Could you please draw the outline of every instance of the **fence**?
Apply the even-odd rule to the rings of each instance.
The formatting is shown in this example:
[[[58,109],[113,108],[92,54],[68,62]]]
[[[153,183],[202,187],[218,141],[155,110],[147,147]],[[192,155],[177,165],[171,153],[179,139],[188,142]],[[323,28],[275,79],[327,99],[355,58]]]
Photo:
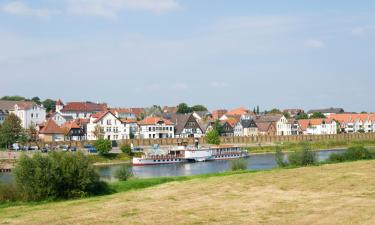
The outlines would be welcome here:
[[[309,135],[287,136],[264,136],[242,137],[221,137],[221,143],[224,144],[265,144],[270,143],[291,142],[314,141],[352,141],[371,140],[375,140],[375,133],[356,133],[352,134],[347,134],[325,135]],[[129,139],[118,141],[118,145],[125,144],[132,144],[135,146],[150,146],[156,144],[167,146],[173,145],[177,145],[177,143],[187,143],[192,146],[196,140],[193,138],[169,138],[167,139]],[[59,145],[66,144],[77,147],[82,147],[87,144],[92,144],[92,141],[82,141],[78,142],[74,141],[68,141],[64,142],[42,142],[34,143],[40,147],[46,144],[53,146]],[[199,143],[204,144],[206,143],[205,138],[199,138]]]

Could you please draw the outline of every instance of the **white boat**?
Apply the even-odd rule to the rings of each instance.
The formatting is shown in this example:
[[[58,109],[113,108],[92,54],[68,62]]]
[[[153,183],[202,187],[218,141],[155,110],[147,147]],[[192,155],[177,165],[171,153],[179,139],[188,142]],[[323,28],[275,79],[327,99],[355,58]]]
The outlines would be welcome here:
[[[138,158],[133,158],[133,165],[138,166],[149,165],[166,164],[170,164],[190,162],[201,162],[215,160],[225,160],[241,158],[247,157],[249,156],[247,152],[242,150],[239,146],[225,145],[202,147],[197,145],[195,146],[178,146],[172,147],[166,150],[162,150],[159,146],[154,146],[152,150],[148,153]]]

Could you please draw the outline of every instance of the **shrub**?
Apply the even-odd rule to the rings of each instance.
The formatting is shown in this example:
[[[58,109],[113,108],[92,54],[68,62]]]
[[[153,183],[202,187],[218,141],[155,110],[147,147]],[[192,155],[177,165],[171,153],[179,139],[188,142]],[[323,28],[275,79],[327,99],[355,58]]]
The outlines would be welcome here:
[[[117,170],[116,170],[115,174],[115,178],[121,181],[125,181],[132,177],[133,177],[133,173],[132,168],[130,165],[125,165],[123,166]]]
[[[19,192],[14,184],[4,184],[0,183],[0,202],[4,202],[13,201],[19,200],[21,197]]]
[[[340,154],[341,153],[335,154],[331,154],[328,160],[328,161],[335,162],[351,161],[360,160],[370,159],[374,158],[373,154],[367,149],[362,146],[354,146],[356,147],[351,147],[347,149],[344,153]]]
[[[221,141],[220,140],[220,135],[218,131],[214,129],[215,130],[212,130],[206,133],[205,139],[208,144],[219,145]]]
[[[302,144],[304,145],[302,149],[289,154],[288,157],[289,164],[295,166],[306,166],[315,164],[317,161],[317,159],[316,152],[315,152],[311,150],[309,145],[307,144]]]
[[[284,167],[288,166],[288,164],[285,160],[284,157],[285,159],[285,155],[282,151],[280,147],[276,147],[275,160],[278,166],[280,167]]]
[[[112,148],[112,144],[110,140],[104,139],[100,138],[102,139],[99,139],[95,141],[93,146],[97,149],[98,153],[102,155],[106,154],[110,153],[109,152]]]
[[[102,191],[105,191],[106,185],[99,180],[99,176],[93,167],[90,163],[88,158],[84,154],[79,152],[75,153],[66,152],[53,152],[47,155],[36,154],[31,158],[25,155],[22,156],[16,166],[14,174],[17,187],[25,200],[34,201],[49,199],[64,199],[89,196],[90,195],[97,194]]]
[[[232,171],[245,170],[247,169],[247,165],[246,160],[242,159],[237,159],[239,160],[235,160],[231,161],[231,169]]]
[[[133,154],[132,150],[130,146],[131,145],[124,144],[126,145],[122,145],[120,148],[122,152],[130,156],[134,155]]]

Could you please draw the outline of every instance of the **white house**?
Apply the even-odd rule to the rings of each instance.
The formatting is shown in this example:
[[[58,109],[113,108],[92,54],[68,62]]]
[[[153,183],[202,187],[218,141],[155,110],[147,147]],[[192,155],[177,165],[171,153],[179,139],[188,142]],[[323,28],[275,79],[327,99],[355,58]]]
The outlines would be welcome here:
[[[298,121],[303,132],[303,134],[308,135],[318,135],[333,134],[337,134],[337,125],[336,121],[327,119],[306,119],[302,120]]]
[[[122,121],[115,116],[112,112],[108,111],[103,111],[105,112],[101,112],[91,115],[89,121],[90,122],[86,125],[87,127],[87,139],[90,140],[95,140],[99,138],[95,135],[96,127],[99,127],[101,131],[101,136],[106,139],[110,140],[114,140],[129,139],[130,133],[130,132],[126,127]]]
[[[96,113],[105,111],[107,110],[107,106],[104,102],[103,104],[88,102],[68,102],[65,106],[60,99],[56,102],[56,112],[57,112],[64,116],[69,116],[73,118],[74,119],[86,119],[90,118],[90,116]]]
[[[21,120],[21,124],[23,128],[28,129],[32,124],[36,126],[44,122],[46,117],[46,112],[44,108],[31,101],[8,101],[0,100],[0,109],[5,110],[18,116]]]
[[[66,123],[67,122],[69,122],[73,120],[73,117],[71,116],[65,116],[60,113],[61,112],[56,112],[54,113],[53,113],[51,117],[56,123],[56,124],[60,126]]]
[[[171,138],[174,138],[174,124],[170,121],[169,120],[158,117],[149,117],[138,123],[139,126],[140,138],[149,139]]]
[[[185,114],[180,114],[174,113],[168,119],[175,125],[174,129],[176,138],[185,138],[192,137],[199,138],[203,136],[203,130],[197,120],[193,113]]]
[[[368,114],[366,113],[357,114],[355,113],[346,113],[342,114],[333,114],[328,117],[328,119],[337,121],[340,125],[341,131],[346,133],[363,132],[374,132],[375,114],[373,113]]]
[[[268,122],[275,123],[276,127],[276,135],[279,136],[291,135],[292,133],[292,126],[285,117],[281,114],[268,114],[256,118],[255,122],[257,123],[257,122],[261,123]]]
[[[257,136],[258,134],[258,129],[256,124],[254,120],[240,120],[240,121],[236,123],[234,130],[234,136]]]

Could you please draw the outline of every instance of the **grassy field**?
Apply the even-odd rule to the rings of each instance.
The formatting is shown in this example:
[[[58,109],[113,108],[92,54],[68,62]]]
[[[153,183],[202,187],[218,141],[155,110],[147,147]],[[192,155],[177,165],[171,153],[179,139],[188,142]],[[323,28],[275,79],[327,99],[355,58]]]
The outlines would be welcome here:
[[[159,183],[164,183],[159,179],[149,180],[149,183],[137,188],[151,187],[145,189],[129,190],[135,186],[124,183],[113,184],[113,188],[123,192],[111,195],[86,199],[38,204],[27,204],[0,208],[0,224],[208,224],[375,224],[375,161],[360,161],[349,163],[333,164],[293,169],[280,169],[253,173],[247,172],[236,174],[224,174],[213,176],[208,175],[191,178],[169,178],[166,183],[154,186]]]
[[[341,141],[323,141],[301,142],[290,142],[276,143],[272,146],[268,145],[269,146],[265,145],[266,146],[261,145],[254,147],[248,147],[247,150],[251,153],[260,153],[275,152],[276,145],[277,146],[278,146],[284,150],[285,151],[293,151],[301,149],[306,144],[307,144],[312,148],[310,149],[319,150],[325,149],[342,148],[347,148],[351,146],[358,145],[366,146],[369,147],[369,146],[374,147],[375,145],[375,140],[371,141],[348,141],[345,140]]]

